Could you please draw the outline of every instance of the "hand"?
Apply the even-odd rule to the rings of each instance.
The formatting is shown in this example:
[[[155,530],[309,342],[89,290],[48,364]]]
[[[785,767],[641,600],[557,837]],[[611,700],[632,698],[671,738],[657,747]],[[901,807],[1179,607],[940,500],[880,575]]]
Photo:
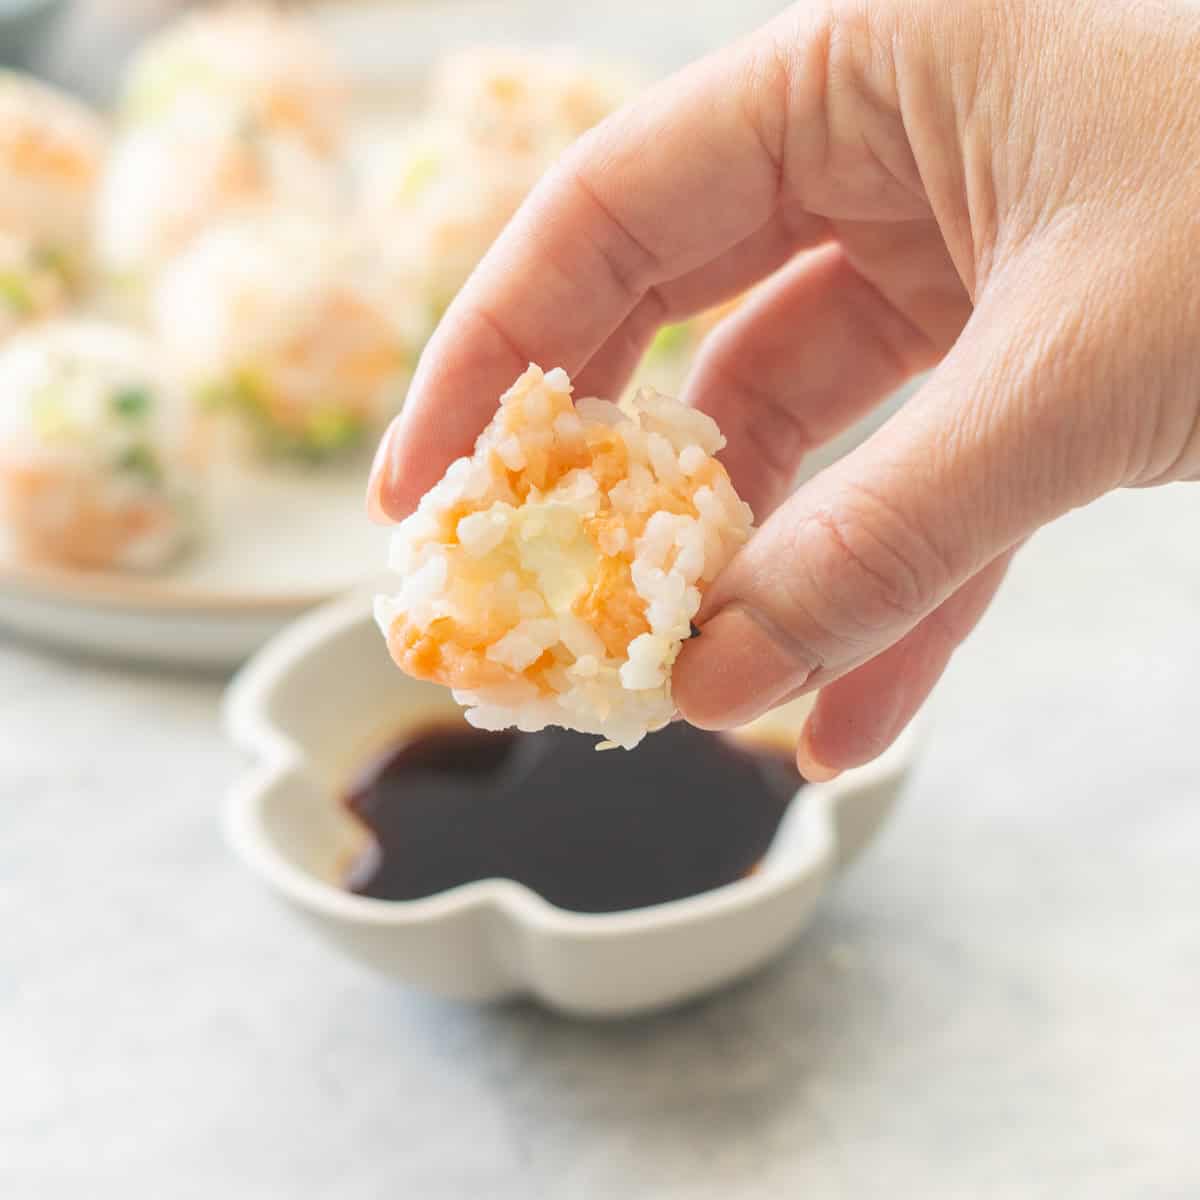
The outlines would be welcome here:
[[[795,694],[822,689],[798,748],[801,769],[819,779],[878,755],[906,725],[988,603],[1017,544],[1044,523],[1111,490],[1200,476],[1200,12],[1178,0],[1019,0],[947,4],[942,0],[841,0],[800,4],[754,35],[675,76],[589,134],[544,179],[454,303],[425,353],[403,414],[382,444],[370,491],[375,513],[402,518],[456,455],[467,453],[502,391],[530,361],[567,368],[582,395],[620,391],[656,329],[765,281],[708,339],[686,397],[716,418],[730,441],[723,459],[762,527],[704,598],[701,637],[687,644],[674,669],[675,698],[687,719],[712,728],[741,722]],[[854,422],[914,372],[937,366],[915,399],[858,449],[785,500],[800,456]]]

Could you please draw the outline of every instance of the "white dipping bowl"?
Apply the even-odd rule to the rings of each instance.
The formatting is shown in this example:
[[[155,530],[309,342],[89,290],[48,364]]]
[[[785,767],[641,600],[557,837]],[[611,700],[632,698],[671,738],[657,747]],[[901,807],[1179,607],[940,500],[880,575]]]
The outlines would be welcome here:
[[[339,801],[356,768],[404,728],[458,712],[445,690],[404,677],[392,664],[364,597],[320,609],[280,634],[239,674],[225,700],[227,732],[253,762],[229,794],[226,825],[231,844],[246,865],[323,936],[350,956],[387,976],[449,998],[485,1002],[526,994],[567,1015],[615,1017],[657,1010],[687,1001],[755,971],[783,950],[809,922],[819,899],[838,871],[866,845],[891,810],[915,750],[916,736],[909,732],[879,760],[826,784],[806,785],[790,807],[758,871],[741,880],[688,898],[618,913],[586,914],[562,910],[518,882],[499,878],[476,881],[415,901],[388,901],[358,896],[341,889],[337,879],[364,835]]]

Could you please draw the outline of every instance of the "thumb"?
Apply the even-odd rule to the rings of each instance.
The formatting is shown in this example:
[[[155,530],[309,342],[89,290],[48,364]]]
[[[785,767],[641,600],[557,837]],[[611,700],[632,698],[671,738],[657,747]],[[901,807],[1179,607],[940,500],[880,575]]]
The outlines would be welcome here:
[[[672,673],[675,697],[683,717],[703,727],[742,724],[796,691],[816,690],[894,645],[978,572],[1042,524],[1124,482],[1136,435],[1120,383],[1100,380],[1102,339],[1086,331],[1086,296],[1065,296],[1062,285],[1014,278],[982,297],[958,342],[918,395],[866,443],[810,482],[774,513],[711,587],[697,619],[703,635],[687,643]],[[1054,295],[1053,305],[1031,302],[1029,296]]]

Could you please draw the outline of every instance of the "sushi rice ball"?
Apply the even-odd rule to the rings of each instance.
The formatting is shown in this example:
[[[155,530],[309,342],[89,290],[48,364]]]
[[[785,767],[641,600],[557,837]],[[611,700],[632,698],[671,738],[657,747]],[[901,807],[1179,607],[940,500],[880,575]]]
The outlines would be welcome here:
[[[635,89],[631,79],[604,65],[586,60],[568,50],[487,46],[465,49],[447,56],[438,67],[432,86],[432,108],[460,127],[477,149],[497,151],[538,160],[544,167],[572,142],[627,100]]]
[[[161,342],[204,407],[236,418],[258,452],[316,461],[351,446],[398,409],[414,358],[412,326],[406,326],[403,297],[394,294],[390,278],[331,225],[292,214],[276,214],[223,224],[202,235],[169,267],[154,293],[151,316]]]
[[[132,332],[98,322],[55,321],[15,335],[0,352],[0,512],[14,545],[30,559],[84,568],[145,569],[162,565],[180,551],[195,531],[196,467],[189,407],[147,342]]]
[[[364,157],[360,180],[368,226],[420,292],[431,320],[436,321],[535,184],[564,148],[618,105],[633,90],[627,80],[566,52],[483,48],[458,52],[444,59],[435,76],[428,115],[396,137],[377,142]]]
[[[77,292],[85,276],[93,197],[107,138],[100,120],[72,99],[32,79],[13,73],[0,71],[0,337],[19,326],[57,311]]]
[[[304,22],[263,4],[227,5],[185,17],[145,44],[131,64],[123,90],[120,113],[127,126],[159,121],[179,109],[197,106],[228,111],[264,130],[300,138],[316,153],[324,155],[333,151],[341,134],[347,87],[336,63],[316,34]]]
[[[361,182],[366,227],[397,273],[407,278],[432,328],[539,177],[539,163],[474,150],[456,127],[436,118],[417,123],[398,136],[377,142],[362,159]]]
[[[48,317],[60,311],[72,298],[74,273],[64,270],[63,261],[52,252],[39,248],[36,242],[0,231],[0,342],[26,324]]]
[[[619,406],[597,398],[573,401],[567,373],[530,366],[507,393],[469,458],[458,459],[394,534],[390,564],[400,578],[396,592],[377,598],[375,613],[395,661],[408,675],[450,686],[472,724],[487,729],[537,730],[552,724],[599,736],[628,749],[672,719],[671,670],[707,586],[750,535],[752,516],[715,456],[725,442],[711,418],[647,388]]]
[[[240,213],[276,208],[322,215],[333,213],[337,199],[336,170],[298,137],[274,132],[227,109],[181,104],[161,120],[132,127],[117,139],[100,184],[95,231],[98,260],[118,298],[138,304],[170,259],[206,228]]]

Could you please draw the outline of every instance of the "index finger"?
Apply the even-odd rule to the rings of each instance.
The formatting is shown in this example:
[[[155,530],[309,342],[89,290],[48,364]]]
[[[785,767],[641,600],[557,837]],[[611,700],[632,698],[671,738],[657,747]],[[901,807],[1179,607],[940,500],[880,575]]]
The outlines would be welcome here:
[[[372,477],[371,508],[378,515],[397,520],[408,514],[453,458],[468,453],[503,392],[531,361],[577,373],[637,304],[658,285],[701,267],[760,228],[772,215],[780,199],[790,71],[783,49],[783,28],[778,20],[735,46],[698,63],[664,82],[584,137],[541,181],[453,302],[423,354],[403,412],[385,437]],[[794,13],[787,20],[794,56]]]

